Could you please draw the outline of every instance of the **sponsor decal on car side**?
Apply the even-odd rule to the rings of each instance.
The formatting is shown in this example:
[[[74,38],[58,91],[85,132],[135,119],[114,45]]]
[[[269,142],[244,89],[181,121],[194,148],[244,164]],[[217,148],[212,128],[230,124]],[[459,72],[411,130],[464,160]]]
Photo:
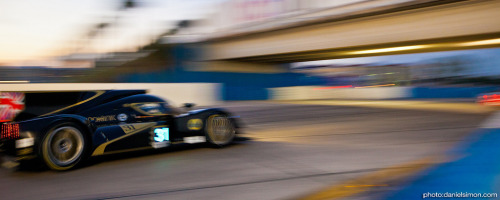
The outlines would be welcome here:
[[[200,119],[192,119],[188,120],[187,124],[187,128],[190,130],[199,130],[201,129],[203,125],[203,121]]]
[[[123,113],[117,115],[117,119],[122,122],[126,121],[128,118],[127,114]]]
[[[0,92],[0,122],[5,121],[9,121],[13,120],[14,117],[23,110],[25,106],[23,100],[24,102],[24,93],[14,92]]]
[[[116,119],[115,115],[106,115],[106,116],[90,117],[86,118],[90,121],[95,122],[101,122],[116,121]]]

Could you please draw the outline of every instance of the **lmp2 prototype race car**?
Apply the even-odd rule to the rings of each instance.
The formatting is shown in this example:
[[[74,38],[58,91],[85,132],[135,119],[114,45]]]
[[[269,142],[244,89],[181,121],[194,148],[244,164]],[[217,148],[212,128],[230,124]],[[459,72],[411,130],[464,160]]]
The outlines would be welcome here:
[[[239,127],[235,117],[223,109],[213,108],[184,111],[178,108],[174,108],[161,98],[148,94],[143,90],[109,90],[105,91],[31,93],[25,93],[24,99],[25,103],[24,110],[17,114],[12,121],[2,123],[0,133],[0,153],[18,162],[36,159],[43,162],[46,166],[53,170],[61,171],[73,168],[89,157],[136,150],[162,148],[178,143],[207,143],[219,147],[224,146],[232,142]],[[185,109],[189,109],[194,104],[185,104]]]

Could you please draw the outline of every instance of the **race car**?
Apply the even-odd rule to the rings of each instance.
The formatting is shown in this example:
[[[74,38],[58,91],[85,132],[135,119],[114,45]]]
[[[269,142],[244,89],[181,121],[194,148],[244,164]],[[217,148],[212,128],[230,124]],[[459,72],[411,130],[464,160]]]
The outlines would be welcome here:
[[[52,170],[62,171],[72,169],[80,164],[89,157],[136,150],[164,148],[177,143],[207,143],[217,147],[222,147],[231,143],[238,132],[239,124],[236,118],[228,112],[220,108],[192,109],[193,104],[185,104],[184,108],[174,108],[166,101],[156,96],[147,94],[145,90],[108,90],[100,91],[51,92],[45,93],[25,93],[25,107],[11,122],[2,122],[0,133],[0,152],[18,162],[35,159],[39,160]]]

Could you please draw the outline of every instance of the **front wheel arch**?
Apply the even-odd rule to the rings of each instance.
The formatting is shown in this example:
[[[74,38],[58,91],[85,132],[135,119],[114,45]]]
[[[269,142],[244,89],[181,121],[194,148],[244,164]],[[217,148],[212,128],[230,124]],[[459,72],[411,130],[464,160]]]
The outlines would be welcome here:
[[[205,118],[205,125],[204,130],[207,142],[215,147],[222,147],[226,146],[232,142],[235,136],[236,132],[236,128],[234,122],[230,119],[228,114],[220,112],[216,112],[218,113],[213,113],[209,115]]]

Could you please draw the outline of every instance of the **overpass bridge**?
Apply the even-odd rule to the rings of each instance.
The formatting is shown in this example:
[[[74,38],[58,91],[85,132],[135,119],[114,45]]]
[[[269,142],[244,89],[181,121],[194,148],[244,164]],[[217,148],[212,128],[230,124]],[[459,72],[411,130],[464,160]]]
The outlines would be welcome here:
[[[286,63],[327,59],[388,55],[453,50],[496,47],[500,46],[500,0],[370,0],[319,10],[262,21],[258,21],[251,24],[244,24],[237,27],[229,27],[209,36],[204,44],[209,51],[205,56],[204,60],[215,61],[231,61],[251,63]]]
[[[265,100],[275,96],[268,88],[282,88],[294,86],[311,86],[326,85],[331,82],[326,78],[309,76],[305,74],[290,72],[287,63],[316,60],[398,54],[494,47],[500,46],[500,11],[500,0],[351,0],[347,1],[333,0],[239,0],[230,2],[304,2],[307,6],[311,2],[333,2],[332,7],[308,9],[283,13],[279,15],[247,22],[232,24],[220,23],[215,32],[198,37],[197,33],[181,33],[175,36],[167,36],[165,42],[171,42],[176,48],[175,54],[180,56],[177,68],[171,71],[154,72],[131,75],[122,79],[126,82],[163,82],[167,80],[171,82],[214,82],[221,83],[221,100]],[[236,5],[234,8],[224,8],[220,13],[247,13]],[[201,59],[187,51],[191,49],[198,50],[201,44],[204,54]],[[408,97],[406,90],[402,89],[395,98]],[[311,90],[305,87],[304,91],[318,93],[328,93],[327,90]],[[287,90],[280,93],[303,94],[294,90],[290,92]],[[221,17],[225,19],[239,19],[230,15]],[[201,60],[207,62],[192,62]],[[336,2],[349,2],[343,4]]]

